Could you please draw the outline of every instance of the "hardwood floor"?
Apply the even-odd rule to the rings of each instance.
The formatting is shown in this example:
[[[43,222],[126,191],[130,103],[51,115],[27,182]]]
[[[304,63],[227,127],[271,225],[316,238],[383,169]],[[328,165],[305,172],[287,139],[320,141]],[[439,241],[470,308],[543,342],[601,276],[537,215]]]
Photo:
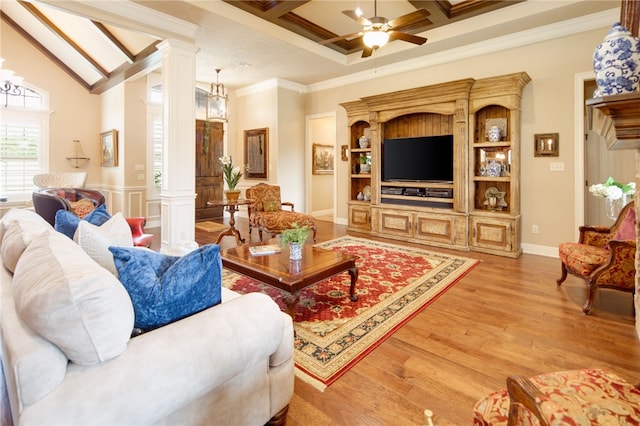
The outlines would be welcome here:
[[[455,285],[373,351],[323,393],[298,379],[285,425],[424,425],[423,410],[427,408],[433,411],[435,425],[470,425],[472,420],[472,408],[476,401],[489,392],[504,387],[507,375],[518,374],[526,376],[559,370],[597,367],[610,369],[633,384],[640,382],[640,343],[635,333],[632,294],[611,290],[600,290],[590,316],[585,316],[581,309],[585,296],[585,284],[571,275],[560,288],[555,281],[560,275],[559,259],[525,254],[518,259],[420,246],[427,249],[480,259],[481,263]],[[318,241],[325,241],[346,234],[346,227],[318,220]],[[196,230],[196,240],[201,244],[215,242],[218,233]],[[247,219],[239,218],[236,225],[244,237],[249,237]],[[234,244],[233,238],[225,238],[221,243],[222,247]],[[259,240],[254,230],[251,241]]]

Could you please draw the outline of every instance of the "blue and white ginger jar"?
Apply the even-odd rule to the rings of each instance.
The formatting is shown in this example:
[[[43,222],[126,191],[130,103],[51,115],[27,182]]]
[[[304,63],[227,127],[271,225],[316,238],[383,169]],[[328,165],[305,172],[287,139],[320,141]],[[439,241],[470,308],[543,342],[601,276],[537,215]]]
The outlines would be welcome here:
[[[640,64],[640,40],[630,34],[628,30],[617,21],[607,34],[603,42],[596,47],[593,58],[593,64],[596,75],[596,82],[598,87],[594,93],[594,97],[613,95],[636,91],[640,80],[639,68]]]

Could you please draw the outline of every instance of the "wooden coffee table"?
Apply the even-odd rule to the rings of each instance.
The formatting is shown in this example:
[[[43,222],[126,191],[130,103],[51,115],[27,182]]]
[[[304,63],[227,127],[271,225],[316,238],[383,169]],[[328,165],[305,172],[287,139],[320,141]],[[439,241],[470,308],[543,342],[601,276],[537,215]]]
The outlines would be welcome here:
[[[221,251],[222,263],[224,267],[286,292],[284,300],[288,314],[293,318],[295,307],[299,299],[300,291],[323,280],[345,271],[349,273],[351,279],[350,290],[350,300],[355,302],[359,299],[355,293],[355,286],[358,276],[358,271],[356,265],[357,256],[346,255],[333,250],[322,249],[308,245],[303,246],[302,261],[290,261],[289,256],[289,249],[283,249],[281,253],[258,256],[251,255],[249,251],[250,246],[269,244],[277,244],[277,240],[271,240],[267,242],[255,244],[247,244]]]

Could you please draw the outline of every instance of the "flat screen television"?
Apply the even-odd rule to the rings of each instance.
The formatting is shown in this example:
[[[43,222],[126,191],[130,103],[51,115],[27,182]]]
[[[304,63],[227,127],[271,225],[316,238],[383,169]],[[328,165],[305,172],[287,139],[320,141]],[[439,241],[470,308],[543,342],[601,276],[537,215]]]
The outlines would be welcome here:
[[[385,139],[382,148],[382,180],[386,182],[403,182],[407,181],[426,182],[453,182],[453,135],[435,136]]]

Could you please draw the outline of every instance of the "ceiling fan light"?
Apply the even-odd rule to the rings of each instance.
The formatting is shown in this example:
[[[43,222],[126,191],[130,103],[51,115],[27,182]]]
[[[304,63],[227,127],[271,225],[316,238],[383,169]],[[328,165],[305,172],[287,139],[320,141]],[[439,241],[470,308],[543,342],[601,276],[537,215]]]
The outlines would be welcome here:
[[[376,49],[383,46],[387,43],[389,39],[389,34],[386,32],[377,30],[373,30],[364,33],[363,38],[364,43],[368,48]]]

